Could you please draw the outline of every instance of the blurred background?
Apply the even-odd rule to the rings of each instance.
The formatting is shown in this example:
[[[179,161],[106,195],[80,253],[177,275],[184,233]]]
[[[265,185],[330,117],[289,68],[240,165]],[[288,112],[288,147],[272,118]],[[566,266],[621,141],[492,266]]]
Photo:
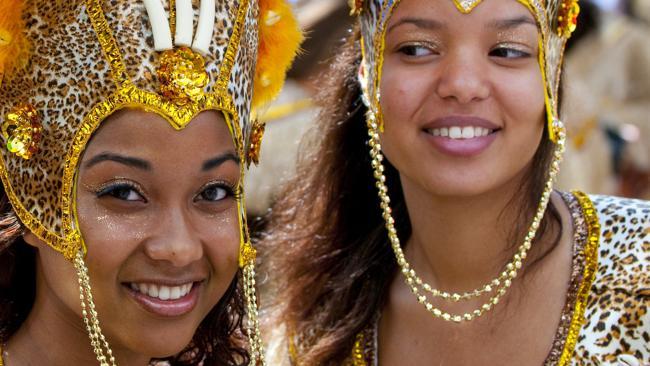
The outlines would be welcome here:
[[[563,190],[579,189],[592,194],[605,194],[650,199],[650,0],[581,0],[578,27],[566,48],[562,115],[568,129],[568,148],[557,187]],[[253,225],[266,213],[283,184],[293,173],[301,138],[310,128],[318,128],[317,111],[312,102],[318,91],[321,75],[352,28],[352,21],[346,0],[293,0],[300,22],[307,35],[302,52],[290,74],[286,87],[274,104],[257,117],[267,123],[259,167],[254,167],[247,178],[247,202]]]

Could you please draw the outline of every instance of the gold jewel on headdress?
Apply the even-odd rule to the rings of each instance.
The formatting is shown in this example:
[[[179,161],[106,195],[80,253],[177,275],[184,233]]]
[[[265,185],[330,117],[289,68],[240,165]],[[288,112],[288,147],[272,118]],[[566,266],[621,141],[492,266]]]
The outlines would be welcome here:
[[[361,14],[362,12],[363,4],[363,0],[348,0],[348,4],[350,8],[350,15],[353,16],[357,16]]]
[[[251,134],[250,145],[247,157],[247,163],[248,167],[252,163],[256,165],[259,164],[261,145],[262,142],[266,124],[257,120],[253,122]]]
[[[205,60],[201,55],[189,48],[185,47],[181,47],[173,50],[168,50],[163,53],[160,59],[157,73],[160,86],[160,92],[162,96],[180,106],[190,103],[196,103],[204,95],[204,89],[207,85],[209,77],[205,69]]]
[[[577,26],[577,20],[580,10],[578,0],[563,0],[558,11],[557,26],[557,34],[562,37],[569,38],[575,30]]]
[[[6,146],[9,151],[25,159],[29,159],[39,151],[39,146],[42,132],[41,119],[37,111],[32,104],[22,104],[17,106],[6,116],[2,126],[2,135],[6,142]]]

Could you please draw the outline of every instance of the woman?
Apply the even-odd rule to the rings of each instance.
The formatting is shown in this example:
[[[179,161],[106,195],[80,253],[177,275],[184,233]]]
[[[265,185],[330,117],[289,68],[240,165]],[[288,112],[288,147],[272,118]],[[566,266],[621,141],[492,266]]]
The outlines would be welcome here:
[[[242,188],[245,168],[258,154],[262,128],[249,120],[251,107],[259,106],[277,93],[301,37],[287,3],[279,1],[169,1],[119,1],[79,0],[67,1],[4,1],[0,7],[0,76],[0,111],[4,148],[1,153],[0,173],[3,183],[0,258],[0,365],[144,365],[161,360],[173,365],[264,365],[258,324],[254,278],[255,251],[248,239]],[[268,56],[275,62],[284,58],[270,70]],[[269,39],[270,31],[286,36]]]
[[[325,136],[314,153],[305,156],[297,176],[273,211],[271,230],[264,240],[273,264],[267,271],[282,280],[277,285],[276,326],[271,356],[289,354],[293,365],[547,365],[628,363],[636,365],[650,362],[648,299],[649,205],[645,202],[558,192],[551,190],[566,139],[559,117],[559,79],[563,45],[573,29],[577,3],[499,0],[470,1],[353,1],[361,26],[333,67],[319,134]]]

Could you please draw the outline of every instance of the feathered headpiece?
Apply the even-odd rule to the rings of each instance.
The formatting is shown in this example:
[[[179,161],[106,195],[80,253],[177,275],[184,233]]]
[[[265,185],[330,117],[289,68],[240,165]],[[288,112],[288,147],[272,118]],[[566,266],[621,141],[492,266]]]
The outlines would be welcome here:
[[[31,232],[74,262],[83,278],[85,244],[77,226],[74,180],[81,157],[91,137],[105,119],[120,109],[138,107],[158,114],[178,130],[185,128],[198,114],[206,110],[218,110],[224,115],[242,163],[242,185],[246,163],[256,159],[264,127],[250,121],[251,109],[272,100],[281,89],[289,66],[303,38],[286,0],[26,0],[1,0],[0,5],[0,82],[0,113],[3,141],[6,147],[0,150],[0,175],[7,195],[18,217]],[[248,238],[244,204],[240,199],[239,208],[241,236],[240,265],[243,270],[249,323],[253,360],[261,358],[261,342],[257,328],[254,274],[255,251]],[[103,357],[108,344],[93,342],[99,360]],[[99,329],[94,314],[89,321]],[[85,300],[91,298],[88,286]]]

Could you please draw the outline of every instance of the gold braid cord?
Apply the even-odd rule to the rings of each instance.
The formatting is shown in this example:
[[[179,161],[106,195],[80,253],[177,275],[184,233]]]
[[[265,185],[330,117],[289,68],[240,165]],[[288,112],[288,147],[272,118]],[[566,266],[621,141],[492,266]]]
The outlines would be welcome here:
[[[116,366],[115,358],[111,349],[101,330],[100,323],[98,317],[91,290],[91,286],[87,268],[84,262],[84,253],[80,250],[74,260],[74,264],[77,271],[83,319],[95,354],[101,366]]]

